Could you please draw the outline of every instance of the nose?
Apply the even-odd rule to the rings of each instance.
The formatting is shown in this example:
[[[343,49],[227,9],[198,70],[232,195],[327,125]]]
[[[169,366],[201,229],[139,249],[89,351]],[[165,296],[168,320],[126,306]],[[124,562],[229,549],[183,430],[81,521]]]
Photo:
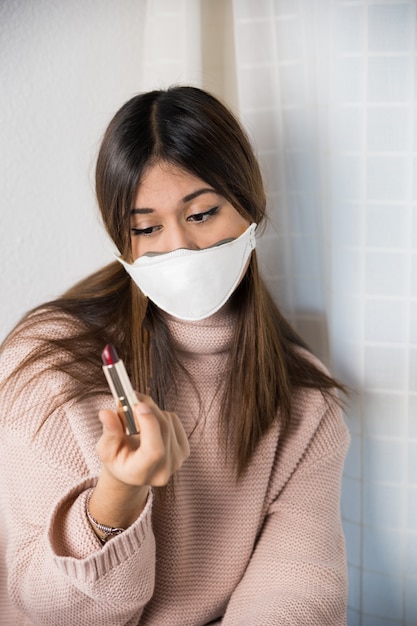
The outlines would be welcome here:
[[[174,226],[172,226],[169,233],[167,233],[167,239],[166,243],[167,251],[171,251],[182,248],[196,250],[200,249],[200,247],[195,239],[194,235],[190,231],[186,224],[177,224]]]

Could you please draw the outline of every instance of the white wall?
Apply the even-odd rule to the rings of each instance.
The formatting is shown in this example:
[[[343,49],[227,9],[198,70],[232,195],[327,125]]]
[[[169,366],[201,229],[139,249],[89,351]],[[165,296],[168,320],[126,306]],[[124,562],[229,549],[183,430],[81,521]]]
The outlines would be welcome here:
[[[94,172],[95,160],[102,134],[112,115],[128,98],[143,90],[166,87],[176,82],[202,85],[237,108],[234,59],[231,0],[50,0],[0,0],[0,83],[2,88],[0,110],[0,168],[1,174],[0,237],[0,341],[26,311],[36,305],[54,298],[79,279],[111,260],[112,247],[101,226],[94,195]]]
[[[0,4],[0,82],[1,86],[0,137],[1,204],[0,209],[0,341],[27,309],[56,296],[84,275],[111,260],[111,248],[99,222],[94,195],[94,161],[103,130],[118,107],[140,89],[145,3],[135,0],[68,0],[62,1],[34,0],[3,0]]]

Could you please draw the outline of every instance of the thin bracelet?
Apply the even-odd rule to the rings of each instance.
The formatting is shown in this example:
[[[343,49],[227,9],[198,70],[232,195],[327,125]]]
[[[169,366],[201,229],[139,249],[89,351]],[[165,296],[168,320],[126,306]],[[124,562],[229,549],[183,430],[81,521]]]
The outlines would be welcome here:
[[[86,501],[86,514],[89,521],[91,525],[103,533],[104,533],[104,537],[97,536],[103,545],[108,541],[115,536],[120,534],[125,531],[125,529],[116,527],[107,526],[100,523],[93,517],[89,510],[89,504],[93,491],[93,489],[89,494]]]

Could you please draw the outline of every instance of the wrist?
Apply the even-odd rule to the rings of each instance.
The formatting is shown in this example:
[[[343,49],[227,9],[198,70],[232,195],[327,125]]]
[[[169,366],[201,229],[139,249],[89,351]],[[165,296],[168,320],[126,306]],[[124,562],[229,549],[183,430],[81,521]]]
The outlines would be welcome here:
[[[100,476],[97,483],[88,500],[88,510],[91,516],[101,525],[111,528],[127,529],[139,517],[145,507],[149,492],[149,486],[140,487],[128,485],[117,480],[103,471]]]
[[[100,541],[104,544],[110,539],[123,532],[138,518],[145,508],[148,495],[148,491],[142,494],[137,506],[122,510],[118,508],[114,501],[105,503],[105,506],[97,506],[97,501],[99,497],[92,489],[86,501],[86,515],[90,524]],[[92,511],[91,504],[94,497],[96,502]]]
[[[89,509],[90,502],[93,491],[91,491],[88,496],[86,502],[86,514],[89,522],[98,537],[103,545],[112,538],[121,533],[125,530],[124,528],[114,527],[107,526],[99,522],[94,518]]]

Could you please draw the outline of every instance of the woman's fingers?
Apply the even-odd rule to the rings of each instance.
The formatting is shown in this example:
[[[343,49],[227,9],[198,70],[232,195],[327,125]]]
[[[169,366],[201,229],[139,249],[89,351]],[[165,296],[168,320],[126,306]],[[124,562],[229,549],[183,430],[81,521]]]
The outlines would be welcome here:
[[[143,440],[152,445],[152,434],[155,438],[153,443],[157,444],[162,438],[162,441],[168,436],[172,445],[177,447],[178,456],[183,457],[180,466],[185,459],[189,456],[190,451],[188,439],[181,422],[177,414],[159,410],[159,408],[149,396],[138,394],[140,401],[137,407],[137,417],[139,424],[143,424],[145,428],[145,432],[149,433],[149,440],[143,432]],[[159,430],[153,430],[154,422],[151,426],[150,420],[146,425],[146,418],[151,415],[157,419]]]
[[[155,408],[144,402],[139,402],[134,408],[135,414],[141,433],[141,453],[146,456],[151,464],[157,461],[159,458],[164,456],[165,450],[164,432],[165,428],[163,415],[158,414]]]
[[[140,431],[140,435],[126,435],[122,420],[115,412],[107,410],[100,411],[99,416],[103,426],[103,433],[97,445],[97,452],[109,471],[120,480],[129,484],[158,486],[165,485],[172,474],[180,468],[190,452],[188,440],[181,422],[176,414],[162,411],[149,396],[138,394],[138,402],[134,407],[135,418]]]

